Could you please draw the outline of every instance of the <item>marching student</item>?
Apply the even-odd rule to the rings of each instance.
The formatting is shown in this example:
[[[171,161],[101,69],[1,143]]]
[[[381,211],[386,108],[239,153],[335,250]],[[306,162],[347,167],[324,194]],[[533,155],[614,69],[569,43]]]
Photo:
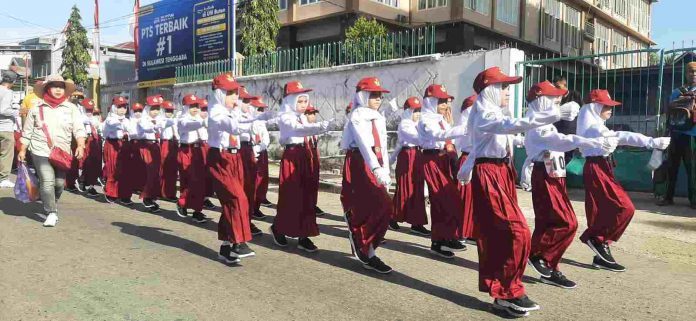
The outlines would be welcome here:
[[[417,129],[417,125],[420,120],[420,116],[422,104],[420,99],[416,97],[410,97],[405,101],[401,120],[398,126],[398,139],[397,148],[391,156],[390,163],[396,163],[395,175],[396,179],[396,188],[393,200],[394,208],[394,214],[390,223],[390,229],[399,230],[398,222],[406,222],[410,224],[412,233],[430,237],[431,232],[424,227],[428,222],[425,205],[425,183],[423,173],[422,153],[419,146],[419,137]]]
[[[461,242],[471,245],[476,245],[473,217],[473,201],[471,189],[471,184],[459,184],[458,188],[460,193],[463,209],[462,221],[459,226],[459,230],[457,234]],[[458,169],[460,169],[466,161],[472,150],[473,144],[470,133],[466,133],[466,135],[455,139],[455,145],[461,154],[458,163]],[[469,115],[478,96],[475,94],[466,98],[462,104],[460,111],[458,126],[462,126],[467,127]]]
[[[82,170],[82,165],[85,158],[80,159],[72,158],[71,167],[66,173],[64,190],[70,192],[85,192],[86,190],[85,186],[80,181],[80,174]],[[88,136],[90,132],[88,128],[90,122],[91,110],[89,113],[81,103],[84,99],[84,95],[78,88],[69,98],[70,102],[76,105],[79,112],[80,121],[82,122]],[[71,143],[71,148],[72,154],[74,154],[77,146],[77,142],[74,138]]]
[[[363,267],[385,275],[393,270],[376,256],[375,251],[384,239],[393,210],[393,205],[388,193],[387,188],[391,183],[390,171],[388,161],[386,119],[379,111],[382,101],[382,95],[390,92],[381,86],[378,77],[368,77],[360,80],[356,87],[356,93],[353,100],[353,107],[348,118],[348,123],[343,133],[342,144],[347,147],[346,158],[349,174],[350,202],[346,219],[349,230],[349,239],[352,251],[357,259],[363,263]]]
[[[269,166],[267,149],[270,144],[270,137],[266,125],[266,121],[257,120],[252,123],[252,130],[254,134],[254,151],[257,160],[256,165],[257,170],[255,179],[254,214],[255,217],[266,217],[260,210],[260,206],[267,200],[267,194],[269,183]],[[250,101],[250,106],[256,109],[255,115],[259,115],[264,113],[268,107],[259,96],[257,98]]]
[[[322,216],[326,214],[322,209],[317,206],[318,200],[319,187],[320,173],[320,157],[318,143],[318,139],[317,135],[314,135],[309,138],[308,143],[309,141],[308,147],[310,152],[312,156],[312,173],[313,177],[312,181],[313,183],[312,187],[313,191],[312,194],[314,197],[313,204],[314,202],[315,214],[318,216]],[[314,106],[310,104],[305,112],[305,116],[309,124],[310,123],[316,123],[319,112]]]
[[[244,168],[243,176],[245,194],[250,206],[249,218],[254,218],[260,220],[266,219],[264,214],[254,211],[255,182],[256,178],[256,159],[254,156],[253,144],[250,132],[244,131],[238,136],[241,146],[239,151]],[[259,98],[250,94],[243,85],[239,90],[239,97],[241,100],[233,110],[241,120],[251,120],[254,116],[252,108],[249,104],[252,99]],[[256,227],[254,223],[250,221],[250,228],[253,236],[261,235],[262,231]]]
[[[212,186],[212,180],[209,171],[206,170],[205,175],[205,198],[203,204],[204,209],[212,210],[217,207],[210,201],[210,197],[214,197],[214,192]],[[203,153],[203,161],[207,169],[207,156],[209,151],[208,136],[208,131],[199,131]],[[209,104],[207,99],[200,99],[199,105],[200,112],[200,116],[205,119],[209,118],[208,117],[208,106]]]
[[[85,156],[81,161],[82,174],[79,180],[78,186],[83,186],[88,197],[95,197],[99,195],[95,188],[98,183],[98,179],[102,174],[102,141],[100,136],[101,116],[99,110],[95,108],[93,100],[87,98],[82,100],[79,104],[84,108],[86,116],[85,129],[87,136],[85,152]]]
[[[178,147],[179,137],[177,129],[177,119],[175,116],[175,105],[170,101],[164,101],[160,107],[164,110],[164,116],[160,116],[160,120],[164,123],[161,135],[160,143],[161,157],[161,170],[160,168],[161,190],[160,195],[162,199],[169,201],[176,202],[178,170]]]
[[[541,276],[541,282],[569,289],[575,288],[576,284],[561,273],[558,266],[564,253],[571,244],[577,228],[577,219],[566,191],[565,168],[565,152],[581,147],[588,148],[597,148],[610,153],[615,147],[606,139],[589,139],[574,135],[560,134],[552,123],[527,131],[525,137],[525,147],[527,158],[524,169],[529,165],[533,166],[532,176],[522,175],[532,192],[532,200],[535,216],[535,228],[531,238],[531,248],[529,263]],[[532,86],[527,95],[527,118],[534,118],[535,113],[560,108],[561,98],[567,93],[567,89],[557,89],[549,80]]]
[[[536,113],[530,118],[513,118],[509,116],[509,96],[510,92],[509,85],[521,82],[523,78],[507,76],[497,66],[482,71],[474,80],[474,89],[479,95],[469,116],[467,132],[471,134],[474,149],[458,173],[458,179],[466,183],[470,182],[473,200],[474,223],[477,233],[479,260],[479,290],[487,293],[494,298],[494,307],[505,311],[512,316],[525,316],[541,307],[526,296],[522,278],[530,252],[530,232],[523,214],[518,205],[515,183],[515,174],[511,162],[513,144],[511,135],[523,132],[558,121],[562,115],[568,117],[576,111],[567,109],[552,109]]]
[[[444,116],[451,110],[450,102],[454,97],[448,94],[445,87],[436,83],[427,87],[424,96],[420,121],[417,126],[419,138],[419,145],[422,150],[423,175],[428,187],[431,209],[431,252],[445,258],[454,258],[454,252],[467,250],[465,245],[460,242],[457,233],[461,224],[463,209],[463,205],[454,175],[452,165],[452,157],[448,154],[456,152],[453,142],[453,134],[454,130]]]
[[[141,139],[139,149],[140,158],[144,164],[145,172],[145,181],[140,195],[143,205],[153,213],[160,212],[160,207],[156,202],[161,192],[161,180],[160,176],[161,160],[161,152],[159,142],[161,136],[161,132],[165,125],[165,121],[159,117],[161,105],[164,101],[161,95],[147,97],[147,104],[142,115],[137,122],[137,130],[138,134]]]
[[[280,138],[279,143],[285,147],[280,166],[280,179],[277,208],[277,213],[273,223],[270,228],[274,241],[278,246],[284,247],[288,245],[287,237],[298,238],[298,248],[307,252],[316,252],[318,249],[310,239],[310,237],[318,236],[319,232],[316,220],[314,197],[313,180],[312,156],[308,147],[311,136],[326,132],[329,126],[329,121],[324,121],[312,124],[308,123],[304,113],[309,104],[309,88],[304,88],[299,81],[291,81],[284,86],[283,93],[284,97],[281,105],[279,119]]]
[[[132,170],[131,151],[128,140],[128,129],[130,126],[130,119],[126,118],[126,114],[128,111],[128,103],[125,97],[117,96],[112,99],[112,106],[109,114],[104,123],[104,133],[105,143],[103,148],[104,156],[104,176],[106,180],[104,188],[104,194],[107,202],[112,203],[119,201],[124,204],[132,205],[131,196],[133,191],[131,174],[128,173],[128,168]]]
[[[241,132],[250,130],[250,126],[239,123],[237,114],[232,111],[238,102],[240,85],[236,81],[231,74],[220,74],[213,79],[212,88],[214,92],[215,104],[209,111],[208,120],[208,138],[209,150],[206,160],[214,192],[221,203],[222,213],[218,226],[218,239],[222,242],[219,254],[220,259],[228,263],[239,263],[240,258],[254,256],[255,252],[250,249],[246,243],[252,239],[250,228],[249,209],[250,205],[244,191],[243,173],[244,169],[239,151],[240,146],[238,136]]]
[[[610,250],[611,243],[618,241],[622,235],[633,217],[635,209],[633,204],[628,195],[617,181],[614,175],[614,161],[611,153],[599,148],[586,148],[581,147],[580,151],[586,160],[583,171],[583,177],[585,189],[585,209],[588,227],[579,238],[583,243],[587,244],[596,255],[593,260],[593,266],[617,272],[625,271],[625,267],[616,262]],[[578,117],[577,128],[577,135],[588,138],[605,137],[612,137],[618,139],[618,145],[623,145],[663,150],[670,145],[670,137],[651,138],[637,133],[622,131],[612,131],[605,126],[605,122],[612,116],[613,108],[621,103],[612,100],[607,90],[596,89],[589,92],[588,103],[583,106]]]
[[[131,181],[133,191],[136,193],[140,193],[145,185],[147,174],[145,164],[140,153],[143,138],[141,134],[138,130],[138,124],[143,116],[144,106],[139,103],[134,103],[131,108],[129,117],[130,121],[128,129],[128,133],[129,139],[126,145],[131,154],[130,159],[130,166],[132,166],[129,172],[131,173],[129,180]],[[132,205],[132,202],[121,203],[125,205]]]
[[[180,139],[180,147],[178,151],[178,164],[180,176],[180,184],[181,190],[179,198],[177,202],[177,214],[181,217],[187,217],[187,209],[193,209],[192,219],[198,223],[203,223],[207,221],[207,217],[202,212],[204,200],[206,199],[206,168],[203,154],[204,152],[202,144],[204,140],[202,133],[207,131],[207,119],[202,117],[200,113],[199,102],[203,100],[194,95],[191,94],[184,96],[182,104],[183,108],[182,113],[177,123]]]
[[[340,194],[340,199],[342,206],[344,215],[344,219],[348,222],[348,218],[352,204],[352,193],[350,169],[350,143],[351,136],[347,135],[346,134],[347,129],[350,122],[350,117],[354,103],[350,102],[345,109],[345,117],[340,145],[340,149],[345,152],[344,160],[342,170],[342,186]]]

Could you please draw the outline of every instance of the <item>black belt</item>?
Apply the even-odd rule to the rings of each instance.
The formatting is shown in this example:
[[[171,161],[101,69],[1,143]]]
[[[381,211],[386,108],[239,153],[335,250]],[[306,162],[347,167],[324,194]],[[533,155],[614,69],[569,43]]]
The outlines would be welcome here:
[[[251,141],[241,141],[241,146],[247,146],[252,147],[253,145]]]
[[[402,146],[401,150],[420,150],[420,147],[418,146]]]
[[[157,140],[138,140],[139,142],[151,144],[156,144],[157,142]]]
[[[198,142],[189,144],[183,143],[179,143],[180,147],[202,147],[202,143]]]
[[[439,154],[444,152],[444,150],[440,149],[424,149],[423,148],[422,153],[426,155]]]
[[[545,163],[543,162],[536,161],[534,162],[533,163],[534,167],[538,167],[545,168]]]
[[[303,143],[299,143],[295,144],[287,144],[283,145],[285,149],[290,148],[300,147],[304,148],[305,146],[305,144]]]
[[[222,152],[226,152],[232,154],[237,154],[239,150],[236,148],[223,148],[211,147],[211,149],[214,149],[220,151],[222,154]]]
[[[115,142],[119,141],[126,142],[129,140],[126,138],[108,138],[105,140]]]
[[[510,159],[509,157],[504,157],[506,158],[476,158],[475,162],[476,164],[487,163],[500,164],[509,163]]]

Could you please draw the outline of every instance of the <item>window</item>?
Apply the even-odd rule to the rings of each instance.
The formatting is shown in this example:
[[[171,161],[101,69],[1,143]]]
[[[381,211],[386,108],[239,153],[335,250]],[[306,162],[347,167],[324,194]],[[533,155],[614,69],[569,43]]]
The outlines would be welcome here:
[[[613,52],[618,52],[626,50],[627,36],[620,33],[614,30],[612,37],[611,46]],[[614,67],[619,68],[624,67],[625,59],[625,55],[616,55],[612,56],[613,63]]]
[[[484,15],[488,15],[489,14],[490,6],[490,0],[465,0],[464,2],[466,8]]]
[[[614,0],[598,0],[597,2],[597,6],[605,11],[610,12],[611,12]]]
[[[608,27],[599,22],[595,23],[595,48],[596,54],[607,53],[610,51],[610,46],[609,48],[611,38],[611,34],[612,30]]]
[[[545,38],[553,41],[560,42],[560,35],[559,26],[561,18],[561,5],[559,0],[544,0],[544,13],[543,17],[544,31]]]
[[[279,0],[279,6],[280,10],[287,10],[287,5],[288,0]]]
[[[502,22],[512,25],[517,26],[519,19],[519,7],[520,5],[519,0],[497,0],[496,13],[496,19]]]
[[[564,38],[565,46],[581,49],[582,45],[581,16],[580,11],[572,7],[565,5],[564,33]]]
[[[614,0],[613,13],[618,16],[621,17],[626,18],[626,0]]]
[[[448,0],[419,0],[419,10],[423,10],[435,8],[440,7],[444,7],[448,6]]]
[[[384,4],[390,6],[394,7],[398,7],[398,0],[373,0],[373,1]]]
[[[650,30],[650,4],[645,0],[628,0],[627,13],[628,25],[635,30],[647,36]]]
[[[303,5],[311,4],[320,2],[320,0],[300,0],[300,4]]]

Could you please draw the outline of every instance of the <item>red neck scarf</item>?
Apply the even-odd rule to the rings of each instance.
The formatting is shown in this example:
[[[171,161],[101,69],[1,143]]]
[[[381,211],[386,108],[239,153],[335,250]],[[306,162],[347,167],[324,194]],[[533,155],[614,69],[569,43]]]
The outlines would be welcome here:
[[[65,94],[63,97],[59,98],[54,97],[50,92],[51,91],[46,91],[43,95],[43,99],[51,108],[55,108],[62,103],[67,100],[67,96]]]

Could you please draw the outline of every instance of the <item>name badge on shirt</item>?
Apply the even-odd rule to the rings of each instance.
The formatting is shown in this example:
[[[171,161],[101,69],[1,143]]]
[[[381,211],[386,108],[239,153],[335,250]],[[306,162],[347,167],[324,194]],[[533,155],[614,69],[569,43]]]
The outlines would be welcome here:
[[[555,178],[559,178],[566,177],[566,166],[564,157],[564,153],[560,152],[550,151],[544,151],[544,163],[548,176]]]

